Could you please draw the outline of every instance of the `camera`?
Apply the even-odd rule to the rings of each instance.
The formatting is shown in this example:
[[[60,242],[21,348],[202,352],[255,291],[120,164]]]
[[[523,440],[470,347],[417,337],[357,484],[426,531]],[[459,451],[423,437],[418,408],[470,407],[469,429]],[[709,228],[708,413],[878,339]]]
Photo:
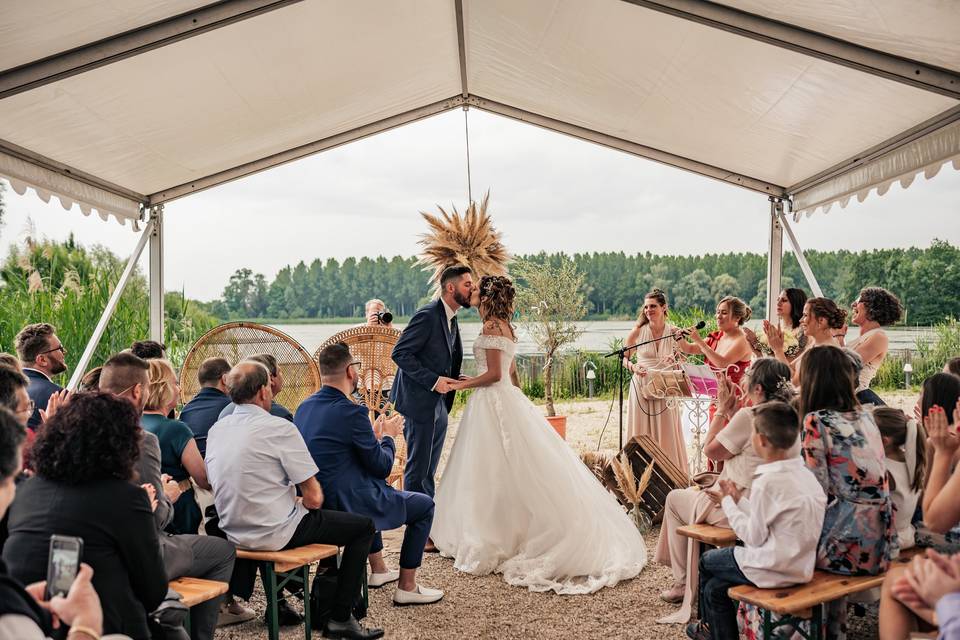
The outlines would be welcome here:
[[[393,319],[393,314],[388,311],[382,311],[376,313],[377,320],[379,324],[386,325],[391,323]]]

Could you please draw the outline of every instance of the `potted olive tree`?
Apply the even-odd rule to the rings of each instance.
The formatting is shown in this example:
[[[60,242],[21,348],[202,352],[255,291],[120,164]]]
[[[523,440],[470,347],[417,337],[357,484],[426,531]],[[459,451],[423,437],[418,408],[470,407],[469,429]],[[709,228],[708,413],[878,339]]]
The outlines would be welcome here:
[[[561,437],[565,438],[566,428],[566,416],[556,416],[552,387],[554,359],[564,347],[573,343],[582,335],[583,330],[575,323],[586,315],[586,303],[583,291],[584,277],[577,270],[572,260],[565,255],[552,262],[548,259],[541,263],[518,259],[511,266],[511,271],[517,278],[518,284],[517,307],[520,312],[520,318],[528,333],[545,355],[544,374],[544,389],[547,418]]]

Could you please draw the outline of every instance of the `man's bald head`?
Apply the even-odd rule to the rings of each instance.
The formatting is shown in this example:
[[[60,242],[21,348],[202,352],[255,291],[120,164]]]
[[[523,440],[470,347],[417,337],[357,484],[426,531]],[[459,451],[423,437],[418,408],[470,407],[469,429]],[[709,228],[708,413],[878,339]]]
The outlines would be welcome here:
[[[226,377],[226,384],[228,393],[232,401],[237,405],[254,403],[261,389],[270,385],[270,375],[268,370],[262,363],[251,361],[242,361],[232,368]]]

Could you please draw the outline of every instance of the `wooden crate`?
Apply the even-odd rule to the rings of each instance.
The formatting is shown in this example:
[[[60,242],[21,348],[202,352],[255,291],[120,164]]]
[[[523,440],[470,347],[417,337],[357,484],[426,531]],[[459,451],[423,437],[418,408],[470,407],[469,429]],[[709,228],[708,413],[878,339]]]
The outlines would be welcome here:
[[[653,438],[645,434],[631,439],[621,451],[630,461],[635,477],[639,481],[649,464],[654,464],[654,470],[647,488],[642,497],[643,502],[641,506],[654,518],[660,517],[664,508],[667,495],[671,490],[688,487],[690,483],[688,474],[676,466],[666,455]],[[619,488],[611,465],[608,463],[603,470],[603,480],[606,487],[613,492],[621,503],[626,504],[626,500]]]

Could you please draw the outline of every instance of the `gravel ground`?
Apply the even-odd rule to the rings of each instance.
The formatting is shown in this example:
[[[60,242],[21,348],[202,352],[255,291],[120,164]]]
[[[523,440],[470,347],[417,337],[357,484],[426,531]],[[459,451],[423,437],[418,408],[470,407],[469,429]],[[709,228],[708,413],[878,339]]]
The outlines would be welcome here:
[[[392,607],[393,586],[371,591],[369,616],[363,623],[384,628],[389,639],[445,640],[461,638],[511,638],[576,639],[615,638],[674,640],[686,637],[681,625],[659,625],[655,621],[675,608],[659,600],[658,594],[671,583],[670,570],[651,561],[659,530],[655,529],[646,536],[648,565],[637,578],[589,596],[564,596],[536,593],[507,585],[496,575],[476,577],[455,572],[451,560],[428,553],[418,577],[422,584],[445,590],[446,596],[439,604],[421,607]],[[603,450],[616,450],[617,438],[617,412],[610,413],[610,400],[557,404],[558,413],[568,415],[567,440],[578,451],[595,450],[599,441]],[[218,629],[216,640],[249,640],[266,637],[266,629],[260,618],[244,624]],[[864,640],[877,637],[876,607],[868,607],[866,617],[850,616],[851,640]],[[401,531],[385,533],[385,553],[388,565],[395,566],[398,561]],[[910,411],[916,400],[915,394],[883,394],[890,404]],[[445,450],[441,460],[441,473],[456,433],[459,415],[451,418]],[[263,593],[259,585],[250,603],[261,617],[264,610]],[[281,639],[290,640],[303,637],[302,626],[281,629]]]

